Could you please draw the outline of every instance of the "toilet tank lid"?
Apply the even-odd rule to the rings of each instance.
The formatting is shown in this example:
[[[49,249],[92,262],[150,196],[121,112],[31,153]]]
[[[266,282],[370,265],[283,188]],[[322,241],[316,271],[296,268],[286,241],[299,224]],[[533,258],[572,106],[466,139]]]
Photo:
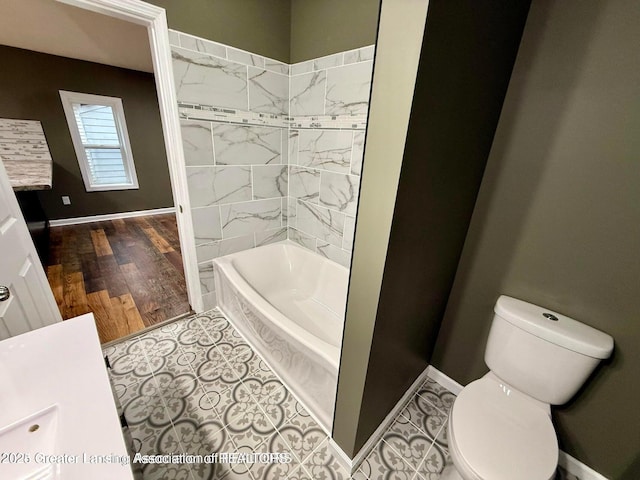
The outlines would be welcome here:
[[[494,310],[497,315],[515,326],[531,334],[562,347],[593,358],[604,359],[609,357],[613,349],[613,339],[610,335],[554,311],[510,297],[502,295],[497,301]]]

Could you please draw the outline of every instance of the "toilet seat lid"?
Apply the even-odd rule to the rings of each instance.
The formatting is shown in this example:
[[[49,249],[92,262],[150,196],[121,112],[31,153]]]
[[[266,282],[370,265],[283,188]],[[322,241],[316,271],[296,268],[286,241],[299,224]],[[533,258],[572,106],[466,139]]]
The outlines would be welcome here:
[[[498,480],[536,480],[553,478],[557,466],[558,450],[556,434],[549,414],[543,407],[519,392],[502,385],[499,380],[485,377],[470,384],[461,391],[452,408],[450,426],[457,451],[470,469],[483,479]]]

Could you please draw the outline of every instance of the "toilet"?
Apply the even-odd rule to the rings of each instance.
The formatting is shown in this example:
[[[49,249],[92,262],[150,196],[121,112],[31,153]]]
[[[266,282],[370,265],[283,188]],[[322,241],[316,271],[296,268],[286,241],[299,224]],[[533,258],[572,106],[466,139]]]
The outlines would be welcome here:
[[[495,306],[493,320],[485,351],[485,362],[490,370],[485,376],[469,384],[460,392],[449,413],[448,424],[449,449],[454,468],[450,467],[443,473],[443,479],[483,480],[549,480],[554,479],[558,461],[558,443],[551,417],[550,406],[564,404],[577,392],[600,361],[609,357],[613,349],[613,340],[611,336],[563,315],[511,297],[501,296]]]

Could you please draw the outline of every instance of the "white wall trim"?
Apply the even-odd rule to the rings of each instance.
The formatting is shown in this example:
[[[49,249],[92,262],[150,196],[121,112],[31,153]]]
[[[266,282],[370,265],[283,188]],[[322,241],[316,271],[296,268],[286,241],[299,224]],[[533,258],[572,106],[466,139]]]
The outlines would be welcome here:
[[[462,390],[465,387],[431,365],[427,369],[428,373],[428,377],[435,381],[457,396]]]
[[[50,220],[50,226],[54,227],[81,224],[118,219],[131,218],[145,216],[165,214],[175,213],[176,211],[175,207],[166,207],[168,208],[163,208],[125,212],[118,213],[97,215]]]
[[[560,450],[559,453],[559,459],[558,464],[569,473],[576,476],[580,480],[608,480],[607,478],[568,454]]]
[[[416,393],[420,387],[426,380],[430,371],[428,366],[417,378],[385,418],[363,446],[356,454],[352,460],[349,457],[332,439],[330,445],[338,456],[338,459],[349,472],[353,474],[382,437],[391,425],[401,411]]]
[[[560,450],[558,464],[560,466],[570,474],[575,475],[580,480],[609,480],[602,475],[568,454]],[[460,384],[433,366],[427,367],[428,377],[440,384],[456,395],[460,393],[464,387]]]
[[[187,290],[189,302],[195,312],[202,312],[203,308],[192,222],[187,180],[176,93],[174,84],[173,69],[165,9],[137,0],[57,0],[57,1],[145,26],[148,32],[159,106],[161,117],[174,203],[177,213],[177,222]]]

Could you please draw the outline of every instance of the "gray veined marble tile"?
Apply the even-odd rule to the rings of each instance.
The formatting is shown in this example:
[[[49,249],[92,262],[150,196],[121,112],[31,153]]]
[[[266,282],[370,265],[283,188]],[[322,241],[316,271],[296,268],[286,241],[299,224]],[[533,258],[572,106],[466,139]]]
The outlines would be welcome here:
[[[265,58],[265,68],[268,70],[285,75],[289,75],[290,68],[288,64],[283,63],[273,59]]]
[[[289,150],[288,141],[289,143],[288,134],[288,130],[283,128],[281,131],[281,164],[289,164]]]
[[[350,168],[352,139],[352,131],[324,130],[301,130],[299,135],[298,146],[298,164],[302,166],[306,166],[328,170],[340,173],[348,173]]]
[[[180,35],[180,47],[204,53],[225,59],[226,59],[226,47],[221,44],[203,39],[183,34]]]
[[[210,293],[202,295],[201,298],[202,298],[204,311],[207,311],[212,309],[216,307],[217,305],[217,297],[215,293],[215,292],[211,293]]]
[[[214,207],[196,208],[191,210],[195,241],[196,245],[222,239],[222,234],[220,216],[220,211],[218,206],[212,206]]]
[[[347,216],[345,220],[345,224],[343,241],[342,248],[345,250],[352,251],[353,247],[355,228],[355,217]]]
[[[172,47],[173,69],[178,101],[195,104],[199,104],[246,110],[248,109],[247,90],[247,76],[246,67],[202,53],[192,51],[180,48]]]
[[[333,67],[341,66],[343,63],[343,53],[334,54],[318,58],[313,60],[313,66],[314,70],[321,70]]]
[[[370,60],[372,60],[374,55],[375,48],[374,44],[370,46],[364,47],[346,52],[344,54],[344,65]]]
[[[185,162],[187,166],[202,165],[214,165],[212,137],[211,136],[211,126],[210,122],[198,121],[180,120],[182,136],[183,147],[185,158]]]
[[[289,81],[288,76],[279,74],[266,70],[254,67],[248,67],[249,89],[249,111],[279,114],[288,114],[288,85]]]
[[[351,252],[342,249],[336,246],[319,240],[317,243],[316,249],[317,253],[327,258],[348,268],[349,268],[350,264],[351,256]]]
[[[354,132],[352,152],[351,165],[351,174],[361,176],[363,159],[364,150],[365,134],[366,132],[362,131]]]
[[[290,75],[298,75],[311,72],[313,71],[313,60],[306,61],[297,63],[290,66]]]
[[[295,130],[289,130],[288,135],[288,162],[290,165],[294,165],[298,164],[298,153],[299,135],[299,131]]]
[[[293,241],[303,247],[315,252],[316,239],[310,235],[291,227],[288,230],[288,236],[289,240]]]
[[[325,105],[325,111],[327,115],[346,115],[367,114],[372,71],[372,62],[368,61],[336,68],[329,70],[327,76],[327,85]]]
[[[345,219],[345,215],[328,209],[298,200],[296,225],[298,230],[313,236],[328,243],[338,246],[342,246]]]
[[[254,248],[254,239],[253,235],[245,235],[243,236],[230,238],[198,245],[196,248],[197,260],[199,263],[222,256],[253,248]]]
[[[202,294],[211,293],[215,291],[213,276],[213,263],[210,261],[198,265],[199,276],[200,280],[201,290]]]
[[[356,215],[357,207],[360,177],[344,174],[323,171],[321,175],[320,190],[320,205],[325,207],[352,215]]]
[[[281,225],[286,228],[288,225],[288,205],[289,197],[287,196],[281,198],[281,211],[282,215],[281,220]]]
[[[318,199],[320,194],[320,171],[296,166],[289,166],[289,194],[290,196],[314,203],[318,203]]]
[[[254,200],[281,197],[287,196],[288,192],[288,165],[267,165],[265,166],[255,166],[251,167],[252,171],[253,193]]]
[[[213,124],[214,153],[217,165],[246,165],[279,164],[281,156],[280,152],[281,146],[281,128],[236,125],[226,124]]]
[[[279,198],[277,199],[261,200],[249,202],[239,203],[221,206],[221,217],[222,229],[224,237],[229,237],[242,235],[281,227],[281,202]]]
[[[187,176],[188,189],[192,207],[199,207],[251,200],[251,166],[226,166],[220,167],[212,166],[210,167],[187,167]]]
[[[285,240],[287,239],[287,231],[286,227],[282,227],[274,230],[269,230],[255,233],[255,239],[256,247],[265,245]]]
[[[292,227],[296,227],[297,209],[297,198],[290,196],[287,199],[287,226]]]
[[[318,71],[302,75],[291,77],[290,82],[290,115],[324,115],[324,104],[326,75],[326,71]]]
[[[248,52],[230,47],[227,50],[227,58],[232,61],[235,62],[250,66],[255,66],[263,68],[265,65],[265,58],[259,55],[252,54]]]

